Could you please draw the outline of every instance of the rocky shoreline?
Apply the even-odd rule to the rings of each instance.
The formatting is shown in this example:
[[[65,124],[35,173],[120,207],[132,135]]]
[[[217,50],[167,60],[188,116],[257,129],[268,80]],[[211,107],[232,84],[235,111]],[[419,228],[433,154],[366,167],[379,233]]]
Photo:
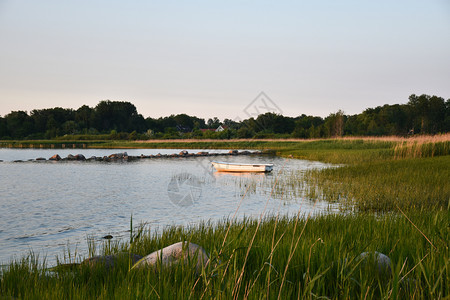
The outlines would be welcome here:
[[[44,162],[48,161],[53,162],[76,161],[87,162],[125,162],[136,161],[144,159],[172,158],[204,157],[221,156],[255,155],[259,155],[263,153],[260,151],[246,151],[231,150],[225,153],[212,153],[203,151],[195,153],[190,153],[184,150],[177,154],[166,154],[146,155],[142,154],[138,156],[129,155],[125,152],[111,154],[107,156],[92,156],[87,158],[82,154],[78,154],[74,155],[70,154],[66,157],[61,157],[58,153],[49,158],[39,157],[35,159],[23,160],[15,160],[12,162],[22,162],[31,161]],[[1,159],[0,162],[4,162]]]

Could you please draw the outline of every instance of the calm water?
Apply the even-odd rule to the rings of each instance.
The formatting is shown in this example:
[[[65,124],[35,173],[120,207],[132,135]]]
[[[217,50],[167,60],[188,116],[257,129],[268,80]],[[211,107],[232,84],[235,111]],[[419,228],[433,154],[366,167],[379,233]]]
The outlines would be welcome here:
[[[57,153],[62,157],[80,153],[87,157],[107,155],[125,151],[110,149],[0,149],[0,200],[0,264],[25,255],[31,250],[42,257],[46,256],[50,264],[68,248],[83,256],[87,255],[87,236],[99,241],[109,233],[116,239],[127,238],[131,214],[134,224],[145,223],[157,231],[169,225],[184,225],[195,224],[203,220],[220,220],[233,215],[244,193],[248,189],[238,214],[239,218],[246,216],[260,216],[268,199],[269,203],[266,213],[276,214],[278,209],[284,214],[296,214],[300,208],[302,213],[332,211],[338,208],[322,202],[313,207],[313,203],[294,192],[286,200],[277,194],[270,196],[271,187],[277,176],[281,178],[291,176],[312,168],[322,168],[332,166],[323,163],[263,156],[208,157],[196,158],[150,159],[126,163],[82,162],[32,162],[14,163],[13,160],[26,160],[41,157],[48,158]],[[275,163],[274,172],[267,174],[249,174],[237,175],[213,172],[209,164],[211,160],[252,163]],[[135,149],[127,151],[128,155],[178,153],[180,149]],[[195,153],[202,150],[188,150]],[[221,150],[208,150],[213,153]]]

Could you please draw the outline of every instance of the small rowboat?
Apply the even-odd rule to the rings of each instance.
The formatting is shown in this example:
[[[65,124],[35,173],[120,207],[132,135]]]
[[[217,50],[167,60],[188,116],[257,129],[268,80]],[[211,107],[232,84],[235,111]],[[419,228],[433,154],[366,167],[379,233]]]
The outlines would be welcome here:
[[[273,164],[247,164],[239,163],[217,162],[212,162],[212,164],[217,171],[222,172],[269,172],[273,170]]]

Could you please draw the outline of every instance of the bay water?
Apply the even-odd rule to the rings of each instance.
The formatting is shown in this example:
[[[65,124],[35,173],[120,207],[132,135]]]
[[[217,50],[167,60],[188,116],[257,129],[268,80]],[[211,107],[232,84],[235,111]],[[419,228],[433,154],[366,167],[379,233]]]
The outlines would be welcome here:
[[[158,232],[166,226],[177,225],[189,226],[204,221],[217,221],[233,217],[242,199],[242,203],[236,214],[237,218],[248,217],[258,218],[261,213],[272,214],[295,215],[300,210],[302,214],[332,212],[338,209],[336,205],[323,202],[316,203],[299,194],[289,197],[270,192],[277,178],[312,169],[333,167],[329,164],[263,155],[190,157],[186,158],[159,158],[143,159],[131,162],[33,161],[27,160],[42,157],[47,159],[56,153],[65,158],[68,154],[82,154],[86,157],[107,155],[126,151],[130,156],[180,153],[180,149],[12,149],[0,148],[0,223],[0,264],[6,264],[12,260],[19,259],[32,252],[41,258],[45,257],[50,265],[56,263],[56,256],[61,257],[67,249],[83,258],[88,255],[88,237],[100,242],[104,236],[111,235],[115,239],[128,239],[131,215],[135,225],[143,224]],[[259,174],[242,174],[216,173],[211,166],[211,160],[248,163],[274,163],[274,169],[271,173]],[[208,151],[212,153],[225,153],[229,150],[188,150],[189,152]]]

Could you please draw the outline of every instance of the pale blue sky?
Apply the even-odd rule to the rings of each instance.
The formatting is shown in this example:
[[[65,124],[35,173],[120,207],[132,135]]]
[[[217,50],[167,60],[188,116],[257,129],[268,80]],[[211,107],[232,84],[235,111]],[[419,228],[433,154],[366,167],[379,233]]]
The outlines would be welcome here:
[[[243,109],[263,90],[286,115],[293,116],[304,114],[325,116],[340,109],[349,114],[359,113],[366,108],[385,104],[406,103],[410,94],[433,94],[450,99],[450,0],[347,1],[333,1],[185,1],[16,1],[0,0],[0,116],[15,110],[56,107],[77,108],[84,104],[92,106],[105,99],[133,102],[144,117],[157,117],[183,113],[205,118],[216,116],[222,119],[246,118]]]

